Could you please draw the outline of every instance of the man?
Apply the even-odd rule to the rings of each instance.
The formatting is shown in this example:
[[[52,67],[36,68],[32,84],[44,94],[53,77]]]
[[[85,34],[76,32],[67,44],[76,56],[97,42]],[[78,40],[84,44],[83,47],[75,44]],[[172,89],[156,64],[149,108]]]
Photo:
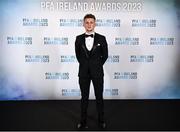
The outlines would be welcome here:
[[[103,93],[103,82],[104,82],[103,78],[104,74],[103,70],[103,66],[108,57],[108,50],[107,43],[105,37],[99,34],[94,32],[94,29],[96,24],[96,20],[95,16],[91,14],[88,14],[84,16],[83,26],[84,26],[86,32],[76,37],[75,46],[75,51],[77,59],[79,63],[79,72],[78,74],[79,78],[79,82],[81,93],[81,120],[77,127],[80,128],[87,128],[87,110],[89,97],[90,83],[92,81],[94,88],[95,95],[96,99],[96,105],[98,113],[98,119],[99,127],[104,128],[106,127],[106,124],[104,120],[104,114]]]

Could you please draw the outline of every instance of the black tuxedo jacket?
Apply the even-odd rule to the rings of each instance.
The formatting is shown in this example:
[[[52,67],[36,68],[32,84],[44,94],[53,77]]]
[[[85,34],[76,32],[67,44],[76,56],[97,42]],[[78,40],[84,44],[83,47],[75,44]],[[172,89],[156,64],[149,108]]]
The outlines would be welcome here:
[[[82,34],[76,37],[75,45],[75,49],[76,57],[79,63],[79,71],[78,76],[81,77],[100,77],[104,76],[103,68],[103,64],[104,64],[108,57],[108,51],[107,42],[105,36],[103,36],[97,33],[95,33],[94,37],[94,41],[93,46],[90,52],[88,50],[86,47],[85,40],[85,34]]]

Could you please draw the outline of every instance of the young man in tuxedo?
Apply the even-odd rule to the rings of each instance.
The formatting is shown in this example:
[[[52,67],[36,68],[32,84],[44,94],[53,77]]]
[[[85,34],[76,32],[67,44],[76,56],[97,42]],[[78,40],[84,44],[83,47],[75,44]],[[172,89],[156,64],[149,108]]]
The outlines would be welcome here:
[[[104,80],[103,78],[104,74],[103,70],[103,66],[108,57],[108,49],[107,42],[105,36],[99,34],[94,31],[94,29],[96,25],[96,20],[95,16],[91,14],[88,14],[84,16],[83,26],[84,26],[86,32],[76,37],[75,45],[75,49],[76,57],[79,63],[79,71],[78,75],[79,77],[79,82],[81,93],[81,118],[80,122],[77,127],[80,128],[87,128],[87,111],[89,96],[90,86],[90,82],[92,81],[94,89],[96,100],[96,105],[98,113],[98,119],[99,127],[101,128],[105,128],[106,124],[104,120],[104,114],[103,93],[103,86]]]

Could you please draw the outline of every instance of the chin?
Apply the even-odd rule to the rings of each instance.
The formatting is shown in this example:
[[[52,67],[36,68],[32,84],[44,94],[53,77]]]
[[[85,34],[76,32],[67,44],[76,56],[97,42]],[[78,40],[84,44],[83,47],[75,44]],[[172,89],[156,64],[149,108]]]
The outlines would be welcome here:
[[[94,30],[87,30],[87,32],[92,32]]]

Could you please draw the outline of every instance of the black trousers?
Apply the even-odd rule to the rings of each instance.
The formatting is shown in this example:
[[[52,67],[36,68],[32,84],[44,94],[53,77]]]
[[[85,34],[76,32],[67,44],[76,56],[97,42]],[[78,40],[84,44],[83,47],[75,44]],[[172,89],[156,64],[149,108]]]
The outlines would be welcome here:
[[[81,123],[86,123],[87,117],[87,112],[89,96],[90,86],[91,81],[92,81],[94,89],[96,100],[96,106],[98,113],[98,120],[99,122],[103,122],[104,120],[104,111],[103,94],[103,84],[104,82],[103,77],[99,77],[95,78],[91,77],[85,78],[79,77],[79,82],[81,93]]]

